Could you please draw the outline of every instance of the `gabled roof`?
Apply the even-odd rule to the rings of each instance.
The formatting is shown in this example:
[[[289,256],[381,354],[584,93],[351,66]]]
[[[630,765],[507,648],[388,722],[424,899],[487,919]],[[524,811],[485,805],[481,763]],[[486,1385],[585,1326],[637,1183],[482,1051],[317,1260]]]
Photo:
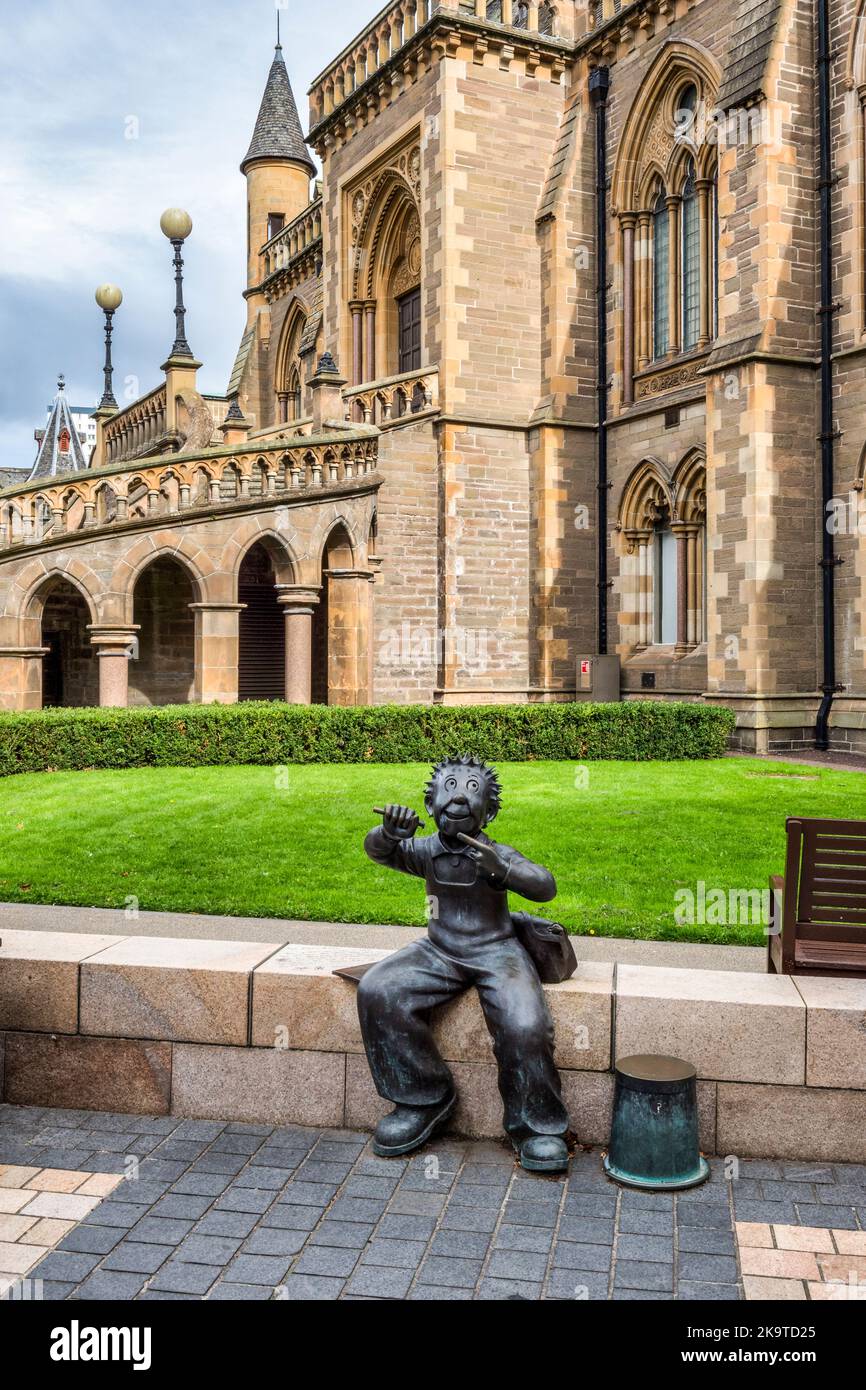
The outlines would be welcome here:
[[[40,443],[35,463],[28,480],[56,476],[87,469],[78,434],[70,412],[70,408],[65,392],[64,379],[61,375],[47,425]]]
[[[231,397],[239,392],[247,365],[255,335],[255,323],[247,330],[243,334],[227,389],[227,396]]]
[[[263,158],[293,161],[306,167],[312,177],[316,171],[305,141],[281,47],[278,43],[268,78],[250,146],[240,167],[242,174],[250,162]]]

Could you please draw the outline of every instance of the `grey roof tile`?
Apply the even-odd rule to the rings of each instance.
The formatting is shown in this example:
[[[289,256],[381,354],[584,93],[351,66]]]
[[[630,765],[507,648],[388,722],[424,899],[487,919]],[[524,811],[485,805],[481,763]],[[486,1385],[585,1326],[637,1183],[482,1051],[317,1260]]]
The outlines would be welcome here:
[[[276,158],[294,161],[307,167],[312,176],[315,172],[315,167],[306,145],[281,47],[277,45],[250,146],[241,165],[243,173],[248,163],[260,158]]]
[[[734,27],[734,34],[719,93],[718,105],[726,110],[764,95],[764,81],[767,63],[776,34],[782,6],[780,0],[740,0]]]

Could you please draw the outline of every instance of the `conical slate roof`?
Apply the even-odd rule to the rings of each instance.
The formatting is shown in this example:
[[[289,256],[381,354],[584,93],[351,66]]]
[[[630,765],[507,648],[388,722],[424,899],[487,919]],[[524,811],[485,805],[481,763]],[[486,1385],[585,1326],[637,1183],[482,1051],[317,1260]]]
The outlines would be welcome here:
[[[264,158],[289,160],[305,165],[312,176],[316,171],[305,142],[292,89],[283,57],[282,48],[278,43],[270,71],[250,146],[240,167],[242,174],[251,161]]]
[[[65,391],[64,377],[60,376],[58,389],[36,459],[28,481],[61,475],[87,469],[80,441],[70,411]]]

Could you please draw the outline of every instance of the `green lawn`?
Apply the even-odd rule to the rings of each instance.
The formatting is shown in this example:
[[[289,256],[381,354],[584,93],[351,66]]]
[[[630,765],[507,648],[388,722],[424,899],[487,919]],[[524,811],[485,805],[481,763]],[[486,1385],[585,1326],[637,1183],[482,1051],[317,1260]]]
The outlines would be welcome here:
[[[376,820],[370,808],[389,800],[421,807],[426,766],[331,767],[170,769],[22,775],[0,781],[0,900],[120,907],[132,896],[145,909],[345,921],[423,924],[424,885],[371,865],[362,852],[363,834]],[[594,763],[583,769],[562,762],[500,766],[505,806],[491,833],[552,868],[558,880],[559,898],[542,911],[576,931],[602,935],[761,943],[761,926],[724,922],[678,926],[674,919],[677,889],[764,890],[769,873],[783,871],[785,816],[801,814],[866,818],[866,775],[741,759],[701,763]]]

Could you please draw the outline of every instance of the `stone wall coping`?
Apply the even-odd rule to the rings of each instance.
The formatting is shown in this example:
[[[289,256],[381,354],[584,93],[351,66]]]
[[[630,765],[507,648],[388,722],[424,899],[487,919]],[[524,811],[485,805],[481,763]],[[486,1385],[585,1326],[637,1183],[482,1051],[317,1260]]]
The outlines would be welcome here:
[[[16,931],[3,931],[0,949],[0,1030],[113,1038],[356,1056],[363,1054],[353,984],[334,975],[335,968],[377,962],[392,951],[359,947],[183,938]],[[702,1081],[866,1090],[866,981],[774,976],[748,972],[620,964],[593,959],[581,962],[571,981],[545,988],[556,1030],[557,1063],[564,1071],[609,1073],[616,1056],[639,1051],[671,1053],[692,1060]],[[471,990],[437,1013],[434,1028],[444,1057],[461,1064],[493,1064],[492,1047],[476,993]]]
[[[331,973],[338,967],[373,962],[392,953],[376,948],[3,930],[0,951],[0,1101],[13,1104],[174,1115],[238,1122],[372,1128],[389,1104],[375,1093],[358,1027],[355,986]],[[673,1052],[695,1063],[702,1148],[710,1154],[866,1163],[866,981],[766,976],[751,972],[639,966],[584,960],[570,982],[545,988],[556,1031],[556,1060],[574,1129],[581,1143],[606,1144],[613,1101],[613,1059],[632,1051]],[[491,1042],[474,990],[436,1012],[433,1033],[459,1087],[455,1131],[474,1137],[501,1137],[501,1103]]]
[[[121,966],[136,966],[145,968],[242,972],[248,974],[280,948],[279,943],[258,943],[192,938],[170,938],[129,936],[108,944],[105,948],[88,955],[82,962],[88,970]]]
[[[622,964],[617,969],[617,995],[699,1002],[713,1002],[743,1005],[762,1005],[803,1010],[805,1005],[793,977],[719,970],[698,970],[675,967]]]
[[[119,935],[10,930],[4,930],[0,934],[0,962],[8,960],[68,962],[81,962],[127,939]]]

